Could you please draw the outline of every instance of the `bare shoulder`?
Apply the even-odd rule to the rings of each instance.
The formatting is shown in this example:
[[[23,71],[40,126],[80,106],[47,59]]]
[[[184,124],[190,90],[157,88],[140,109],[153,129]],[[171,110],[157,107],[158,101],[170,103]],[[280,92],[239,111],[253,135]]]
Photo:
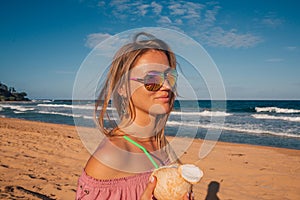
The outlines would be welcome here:
[[[119,137],[113,137],[107,139],[101,143],[95,152],[90,158],[86,164],[85,171],[88,175],[97,179],[107,179],[118,178],[123,177],[130,174],[128,174],[119,170],[125,165],[129,158],[128,159],[129,154],[127,152],[127,146],[123,139]]]

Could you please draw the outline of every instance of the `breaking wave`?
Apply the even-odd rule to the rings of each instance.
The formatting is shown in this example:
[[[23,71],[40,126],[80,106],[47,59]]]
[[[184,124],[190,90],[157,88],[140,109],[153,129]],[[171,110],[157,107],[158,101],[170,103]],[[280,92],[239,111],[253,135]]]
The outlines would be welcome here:
[[[275,107],[255,107],[256,112],[268,112],[281,113],[285,113],[289,114],[294,113],[300,113],[300,110],[294,109],[281,108]]]
[[[265,114],[254,114],[251,116],[257,119],[267,119],[278,120],[282,120],[294,122],[300,122],[300,117],[294,117],[278,116],[273,116]]]
[[[198,112],[183,112],[175,111],[171,112],[171,115],[185,115],[196,116],[213,117],[222,117],[231,116],[232,114],[226,112],[218,111],[212,111],[204,110],[206,111]]]
[[[189,126],[201,128],[206,129],[211,129],[224,130],[238,132],[256,134],[267,134],[277,136],[291,137],[296,138],[300,138],[300,135],[289,133],[278,132],[265,130],[261,129],[253,128],[244,128],[236,126],[225,125],[223,126],[220,124],[203,124],[192,122],[183,122],[173,121],[169,121],[168,120],[167,125],[172,126]]]

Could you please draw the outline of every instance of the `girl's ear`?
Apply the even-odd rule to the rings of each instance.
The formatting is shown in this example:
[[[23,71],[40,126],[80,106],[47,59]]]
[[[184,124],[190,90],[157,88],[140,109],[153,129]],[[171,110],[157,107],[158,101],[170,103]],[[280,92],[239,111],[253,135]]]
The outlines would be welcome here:
[[[122,86],[118,88],[118,94],[121,96],[126,98],[127,96],[125,88],[125,87],[124,83]]]

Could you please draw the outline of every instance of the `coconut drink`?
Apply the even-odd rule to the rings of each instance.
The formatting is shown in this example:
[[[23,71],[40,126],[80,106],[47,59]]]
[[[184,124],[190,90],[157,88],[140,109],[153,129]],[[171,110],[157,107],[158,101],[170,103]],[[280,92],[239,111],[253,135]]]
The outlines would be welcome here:
[[[203,175],[203,173],[197,166],[190,164],[186,164],[182,165],[177,165],[165,166],[157,169],[151,174],[157,178],[157,182],[156,187],[154,191],[154,197],[158,200],[182,200],[184,196],[191,191],[192,184],[198,183]]]

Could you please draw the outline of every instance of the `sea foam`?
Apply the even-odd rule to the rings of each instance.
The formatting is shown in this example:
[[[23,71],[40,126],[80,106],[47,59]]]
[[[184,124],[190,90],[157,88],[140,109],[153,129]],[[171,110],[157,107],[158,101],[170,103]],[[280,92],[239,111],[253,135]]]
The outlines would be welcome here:
[[[222,117],[231,116],[232,114],[220,111],[212,111],[204,110],[206,111],[198,112],[183,112],[175,111],[171,112],[171,115],[186,115],[195,116],[212,117]]]
[[[58,115],[72,117],[77,117],[77,118],[81,117],[87,119],[93,119],[93,117],[91,116],[80,115],[76,114],[68,113],[56,112],[42,111],[38,111],[38,113],[43,114]]]
[[[281,108],[275,107],[255,107],[256,112],[268,112],[283,113],[289,113],[287,114],[296,113],[300,113],[300,110],[294,109]]]
[[[94,110],[95,109],[95,105],[91,104],[82,105],[78,105],[70,104],[72,105],[66,104],[37,104],[37,106],[42,107],[47,107],[60,108],[58,107],[64,108],[75,109],[79,109]],[[107,110],[117,110],[114,108],[108,107]],[[101,109],[101,107],[97,108],[100,109]]]
[[[300,117],[293,117],[279,116],[275,116],[264,114],[254,114],[251,116],[257,119],[265,119],[278,120],[282,120],[294,122],[300,122]]]
[[[278,132],[266,130],[261,129],[253,127],[245,128],[241,126],[237,126],[225,124],[212,124],[214,123],[208,124],[204,124],[186,121],[181,122],[175,121],[168,121],[167,124],[169,126],[189,126],[201,128],[206,129],[222,130],[238,132],[242,133],[259,134],[267,134],[277,136],[291,137],[296,138],[300,138],[300,135],[295,134],[291,133]]]
[[[16,110],[22,112],[30,111],[35,110],[35,108],[29,107],[27,107],[16,105],[4,104],[6,105],[2,104],[0,108],[2,109],[3,108],[9,108],[13,110]]]

